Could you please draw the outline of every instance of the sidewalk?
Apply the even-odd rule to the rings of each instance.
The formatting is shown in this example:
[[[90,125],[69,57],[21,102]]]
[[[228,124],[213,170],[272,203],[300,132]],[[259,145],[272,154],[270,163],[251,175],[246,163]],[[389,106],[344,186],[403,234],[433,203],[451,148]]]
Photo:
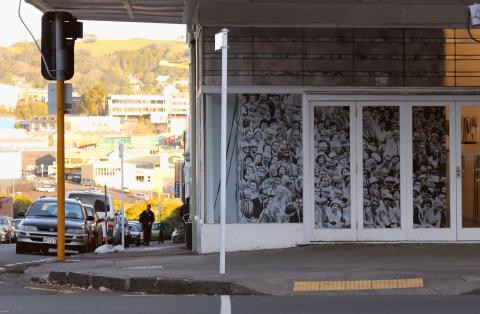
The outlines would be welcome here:
[[[151,293],[174,294],[252,294],[289,295],[315,293],[332,294],[420,294],[437,295],[480,294],[480,244],[330,244],[314,245],[289,249],[228,253],[226,259],[226,275],[218,275],[218,254],[200,255],[191,253],[182,246],[168,244],[164,247],[134,248],[122,253],[95,255],[89,254],[72,256],[65,262],[53,262],[27,269],[25,275],[32,280],[48,280],[66,284],[74,284],[82,286],[104,287],[122,291],[139,291]],[[415,288],[391,289],[401,282],[416,282]]]

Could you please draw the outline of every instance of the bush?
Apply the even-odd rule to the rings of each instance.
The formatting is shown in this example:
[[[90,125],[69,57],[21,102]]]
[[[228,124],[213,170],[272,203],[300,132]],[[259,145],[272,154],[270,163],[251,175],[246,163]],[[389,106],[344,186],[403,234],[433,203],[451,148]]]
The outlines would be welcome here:
[[[13,204],[13,213],[14,217],[17,217],[19,211],[23,211],[25,212],[30,206],[33,202],[33,201],[29,196],[25,195],[15,195],[15,200]]]

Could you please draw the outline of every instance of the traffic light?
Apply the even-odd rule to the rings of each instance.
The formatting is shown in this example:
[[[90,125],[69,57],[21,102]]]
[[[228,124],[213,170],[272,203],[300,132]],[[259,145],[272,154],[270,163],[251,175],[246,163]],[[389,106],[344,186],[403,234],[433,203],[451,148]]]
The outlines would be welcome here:
[[[41,50],[48,67],[49,73],[43,61],[41,61],[41,72],[43,77],[48,80],[56,80],[56,29],[55,22],[57,14],[61,13],[63,20],[63,46],[65,50],[64,79],[68,80],[72,78],[74,73],[74,43],[77,38],[83,38],[83,23],[77,21],[77,19],[73,17],[73,15],[67,12],[59,12],[52,11],[48,12],[45,12],[42,17],[42,27]]]

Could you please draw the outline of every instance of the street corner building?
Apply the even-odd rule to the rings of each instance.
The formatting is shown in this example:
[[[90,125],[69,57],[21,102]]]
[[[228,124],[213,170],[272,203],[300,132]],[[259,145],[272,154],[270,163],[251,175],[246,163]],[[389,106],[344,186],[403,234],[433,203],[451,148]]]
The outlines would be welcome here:
[[[470,1],[388,0],[379,2],[333,1],[169,1],[169,10],[155,17],[153,7],[162,12],[162,2],[129,0],[130,10],[119,6],[118,12],[102,19],[186,23],[191,55],[190,87],[191,91],[185,192],[190,198],[194,250],[201,253],[219,251],[220,192],[221,84],[221,53],[215,50],[215,34],[224,28],[228,28],[227,164],[226,250],[232,251],[292,247],[304,243],[340,241],[411,242],[480,240],[480,100],[480,42],[480,31],[469,27],[467,8]],[[79,4],[78,19],[99,19],[96,12]],[[28,0],[44,11],[49,3],[53,9],[58,9],[59,1]]]

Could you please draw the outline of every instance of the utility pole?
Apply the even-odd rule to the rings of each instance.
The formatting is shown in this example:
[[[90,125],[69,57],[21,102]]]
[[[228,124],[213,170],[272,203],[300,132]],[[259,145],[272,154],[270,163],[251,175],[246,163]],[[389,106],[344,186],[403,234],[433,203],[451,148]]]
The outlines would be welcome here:
[[[57,94],[57,158],[58,163],[57,186],[57,200],[58,204],[57,209],[58,216],[57,239],[57,258],[62,261],[65,260],[65,198],[64,161],[64,91],[65,69],[65,61],[66,51],[64,45],[64,34],[63,29],[64,21],[62,12],[57,12],[55,15],[55,33],[56,55],[56,72]],[[43,177],[43,167],[42,169],[42,179]]]
[[[42,28],[41,53],[42,57],[41,68],[42,75],[46,80],[56,80],[56,99],[57,153],[56,155],[57,165],[57,258],[62,262],[65,258],[65,187],[64,172],[65,168],[64,159],[65,155],[64,150],[64,125],[65,103],[65,85],[64,81],[72,78],[74,73],[74,43],[76,39],[83,37],[83,24],[79,22],[69,12],[53,11],[43,13],[42,20]],[[42,179],[43,177],[43,168],[42,170]]]

